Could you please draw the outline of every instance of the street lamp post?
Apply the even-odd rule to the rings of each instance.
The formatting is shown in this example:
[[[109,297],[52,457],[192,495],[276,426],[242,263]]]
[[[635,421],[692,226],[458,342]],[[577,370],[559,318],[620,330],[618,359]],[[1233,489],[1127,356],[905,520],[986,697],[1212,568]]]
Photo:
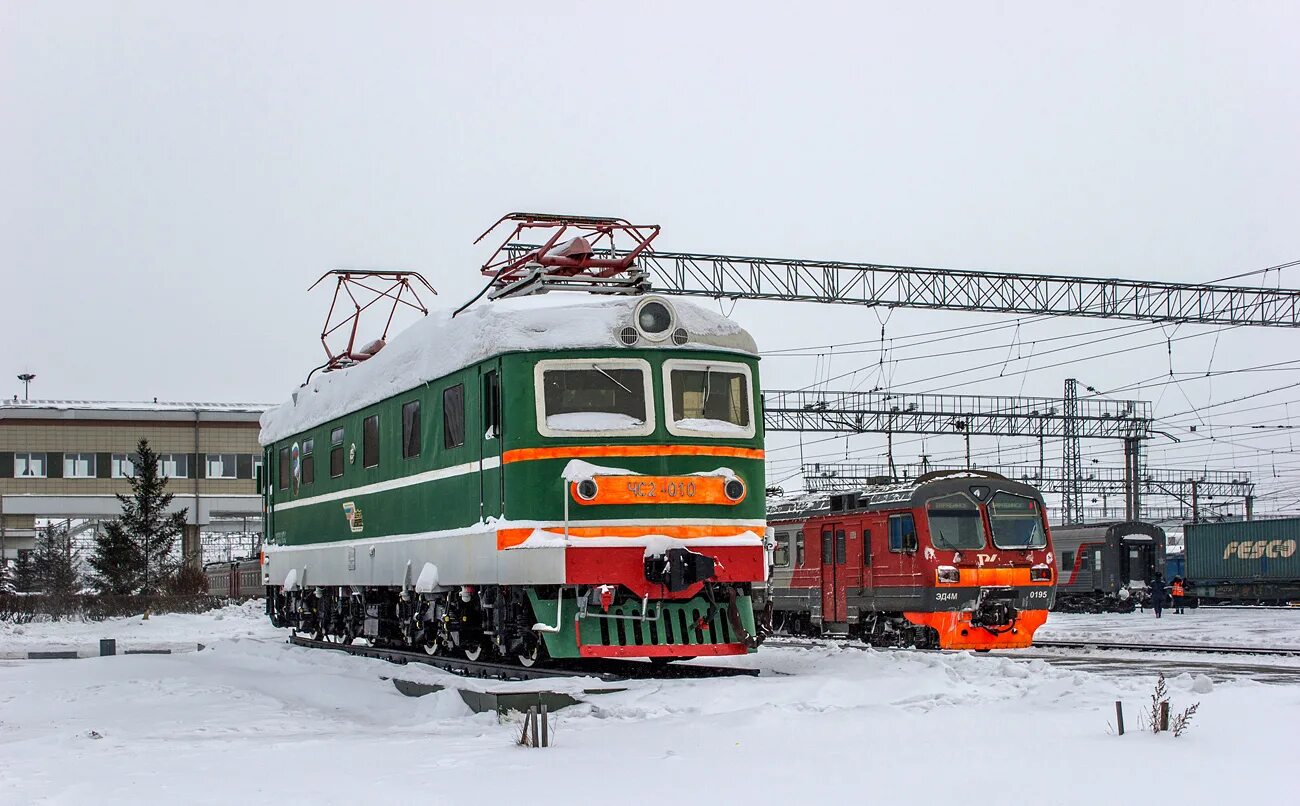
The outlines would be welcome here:
[[[36,378],[35,373],[22,373],[17,376],[18,379],[24,383],[24,402],[29,401],[29,390],[30,382]]]

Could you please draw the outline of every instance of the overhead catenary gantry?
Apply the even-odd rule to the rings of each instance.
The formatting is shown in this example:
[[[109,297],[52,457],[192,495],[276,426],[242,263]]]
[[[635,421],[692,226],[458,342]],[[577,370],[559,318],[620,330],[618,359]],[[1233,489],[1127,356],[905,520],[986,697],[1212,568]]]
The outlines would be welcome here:
[[[1183,503],[1185,511],[1198,515],[1197,511],[1211,500],[1236,499],[1249,509],[1253,501],[1254,484],[1249,473],[1243,471],[1159,469],[1146,468],[1141,471],[1138,482],[1146,495],[1173,498]],[[856,489],[864,486],[897,480],[906,480],[930,471],[966,469],[955,465],[898,465],[834,462],[805,464],[801,467],[805,485],[810,491],[831,492]],[[978,468],[1034,485],[1044,492],[1063,494],[1076,482],[1058,468],[1049,466],[1003,465],[982,465]],[[1090,496],[1125,498],[1130,492],[1126,469],[1114,467],[1088,467],[1076,481],[1080,494]],[[1126,509],[1109,511],[1130,518],[1134,515]]]
[[[1300,290],[1237,285],[1182,283],[969,269],[949,269],[887,264],[654,251],[647,239],[628,250],[582,242],[560,246],[554,237],[545,247],[508,241],[497,253],[515,269],[529,267],[536,276],[555,271],[544,264],[573,259],[573,269],[597,270],[602,265],[621,265],[631,283],[666,294],[744,300],[797,301],[879,307],[1136,320],[1163,323],[1292,328],[1300,327]],[[1128,482],[1127,508],[1134,517],[1140,516],[1140,442],[1152,435],[1149,405],[1142,414],[1121,417],[1119,422],[1101,423],[1083,411],[1091,402],[1068,392],[1054,415],[960,416],[960,412],[938,411],[931,414],[883,410],[870,401],[861,405],[841,393],[837,403],[827,400],[822,411],[778,400],[765,416],[770,430],[848,431],[894,433],[991,433],[995,435],[1060,436],[1067,443],[1062,494],[1070,521],[1083,517],[1077,440],[1095,435],[1124,438]],[[1145,427],[1128,435],[1119,432],[1145,422]],[[906,430],[908,422],[931,430]],[[517,227],[515,237],[528,230]]]
[[[881,391],[765,390],[763,402],[765,429],[771,431],[835,432],[901,434],[1015,436],[1036,438],[1068,436],[1075,425],[1079,438],[1144,439],[1152,436],[1153,420],[1149,401],[1092,398],[1080,400],[1072,422],[1062,399],[1041,397],[923,394]]]

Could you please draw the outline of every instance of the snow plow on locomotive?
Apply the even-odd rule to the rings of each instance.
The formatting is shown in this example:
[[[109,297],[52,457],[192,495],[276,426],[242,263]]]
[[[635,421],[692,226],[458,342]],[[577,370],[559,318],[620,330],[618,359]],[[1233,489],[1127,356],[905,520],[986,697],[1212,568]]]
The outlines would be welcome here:
[[[775,505],[767,512],[773,538],[771,579],[759,602],[779,632],[856,636],[873,645],[978,650],[1027,647],[1054,601],[1056,573],[1042,497],[1034,487],[980,471],[928,473],[911,482],[868,488],[857,492],[811,497]]]
[[[358,637],[476,659],[487,655],[531,665],[544,658],[640,657],[660,660],[747,653],[758,644],[750,590],[765,579],[764,459],[756,345],[738,324],[706,309],[642,293],[601,262],[583,236],[555,248],[557,235],[520,261],[485,266],[501,299],[425,316],[377,352],[340,350],[350,360],[308,382],[286,403],[264,415],[262,437],[267,468],[264,582],[272,621],[322,639],[348,642]],[[536,227],[585,232],[592,240],[632,227],[617,220],[519,216],[517,231]],[[514,283],[543,287],[556,279],[563,284],[615,282],[605,293],[563,299],[500,294]]]

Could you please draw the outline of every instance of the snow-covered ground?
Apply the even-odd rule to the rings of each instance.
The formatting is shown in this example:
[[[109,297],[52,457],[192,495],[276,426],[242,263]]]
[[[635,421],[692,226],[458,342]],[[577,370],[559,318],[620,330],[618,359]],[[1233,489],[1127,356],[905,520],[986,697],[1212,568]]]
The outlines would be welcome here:
[[[1261,647],[1300,647],[1300,609],[1224,608],[1197,608],[1178,615],[1167,609],[1159,620],[1152,611],[1123,614],[1076,614],[1052,613],[1047,622],[1034,636],[1039,640],[1105,640],[1152,644],[1174,644]]]
[[[1192,803],[1286,800],[1294,753],[1291,727],[1300,713],[1300,686],[1220,683],[1185,675],[1171,680],[1175,708],[1201,702],[1194,729],[1182,738],[1133,732],[1121,738],[1110,733],[1115,699],[1124,700],[1131,732],[1149,695],[1150,679],[1092,674],[1009,657],[817,647],[769,647],[739,662],[762,668],[759,678],[632,682],[626,692],[598,695],[557,715],[552,749],[516,747],[517,722],[469,712],[453,690],[414,699],[401,696],[385,677],[444,680],[436,671],[287,646],[251,606],[208,615],[159,617],[140,623],[33,625],[0,633],[0,643],[100,638],[204,642],[209,649],[184,655],[0,662],[0,803],[364,803],[397,800],[444,803],[507,799],[531,803],[615,802],[828,803],[868,798],[885,803],[1097,803],[1118,797]]]

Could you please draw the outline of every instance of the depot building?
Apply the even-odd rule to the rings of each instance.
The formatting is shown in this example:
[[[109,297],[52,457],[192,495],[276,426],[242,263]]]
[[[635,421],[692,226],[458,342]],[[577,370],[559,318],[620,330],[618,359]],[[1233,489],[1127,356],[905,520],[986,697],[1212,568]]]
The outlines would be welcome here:
[[[159,472],[169,479],[166,490],[174,495],[171,509],[188,511],[181,549],[188,562],[199,563],[201,555],[200,533],[207,531],[261,530],[261,504],[255,484],[262,458],[257,436],[263,405],[177,402],[17,401],[0,401],[0,555],[9,560],[33,548],[38,520],[67,520],[83,531],[120,515],[121,506],[115,495],[130,493],[129,479],[134,471],[132,461],[139,441],[144,438],[159,455]]]

